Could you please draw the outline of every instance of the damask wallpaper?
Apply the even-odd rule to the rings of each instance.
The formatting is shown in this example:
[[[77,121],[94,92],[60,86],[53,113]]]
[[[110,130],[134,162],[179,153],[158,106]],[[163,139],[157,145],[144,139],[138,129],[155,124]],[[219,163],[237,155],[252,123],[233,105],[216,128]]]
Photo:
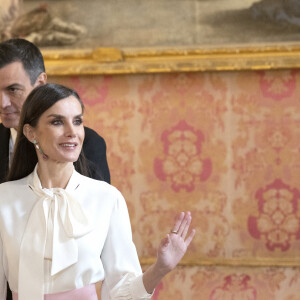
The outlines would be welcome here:
[[[166,300],[267,300],[300,300],[300,246],[300,149],[300,72],[295,70],[275,71],[221,72],[99,76],[51,77],[49,81],[58,82],[74,88],[78,91],[86,106],[85,125],[93,128],[105,138],[112,182],[124,195],[130,212],[134,239],[141,261],[146,264],[154,258],[159,241],[169,231],[176,212],[190,210],[193,216],[193,226],[198,231],[181,266],[166,277],[156,290],[153,299]]]

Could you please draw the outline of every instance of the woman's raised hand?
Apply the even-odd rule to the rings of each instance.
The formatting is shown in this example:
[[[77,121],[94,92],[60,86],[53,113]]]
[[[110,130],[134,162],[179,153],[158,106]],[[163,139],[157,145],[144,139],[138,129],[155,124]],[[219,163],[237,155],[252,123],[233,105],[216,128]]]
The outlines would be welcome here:
[[[181,212],[175,219],[175,223],[169,234],[162,240],[160,244],[158,249],[156,266],[162,274],[166,274],[176,267],[176,266],[184,255],[195,234],[195,228],[189,234],[189,229],[191,222],[192,218],[190,212]]]
[[[158,249],[157,257],[157,261],[147,269],[143,275],[143,281],[146,291],[151,294],[162,278],[169,272],[176,267],[178,263],[184,255],[195,234],[194,228],[189,234],[189,229],[191,222],[192,217],[190,212],[181,212],[175,219],[175,223],[170,232],[161,242]]]

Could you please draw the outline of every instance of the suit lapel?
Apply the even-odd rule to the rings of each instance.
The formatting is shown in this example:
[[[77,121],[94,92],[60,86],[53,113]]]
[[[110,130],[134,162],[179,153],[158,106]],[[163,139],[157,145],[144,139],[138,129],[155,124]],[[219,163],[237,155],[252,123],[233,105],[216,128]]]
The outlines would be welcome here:
[[[8,172],[9,160],[9,143],[10,133],[10,129],[4,127],[3,124],[0,124],[0,182],[1,184],[4,180]]]

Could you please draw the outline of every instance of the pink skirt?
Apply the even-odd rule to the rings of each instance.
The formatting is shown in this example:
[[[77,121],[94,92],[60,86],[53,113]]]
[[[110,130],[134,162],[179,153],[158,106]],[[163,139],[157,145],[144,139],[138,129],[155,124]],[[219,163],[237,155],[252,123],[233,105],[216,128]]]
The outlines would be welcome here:
[[[95,284],[91,284],[91,285],[85,287],[70,291],[59,293],[52,294],[48,294],[44,295],[44,300],[98,300]],[[13,298],[13,300],[18,300],[18,294],[13,292],[12,294]]]

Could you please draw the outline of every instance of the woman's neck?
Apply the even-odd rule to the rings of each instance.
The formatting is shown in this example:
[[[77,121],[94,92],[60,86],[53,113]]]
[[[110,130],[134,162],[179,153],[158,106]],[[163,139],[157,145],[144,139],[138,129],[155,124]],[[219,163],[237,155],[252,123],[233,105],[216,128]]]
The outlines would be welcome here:
[[[39,161],[37,171],[42,187],[43,188],[66,188],[67,185],[72,174],[74,168],[72,162],[65,163],[61,163],[48,161]]]

